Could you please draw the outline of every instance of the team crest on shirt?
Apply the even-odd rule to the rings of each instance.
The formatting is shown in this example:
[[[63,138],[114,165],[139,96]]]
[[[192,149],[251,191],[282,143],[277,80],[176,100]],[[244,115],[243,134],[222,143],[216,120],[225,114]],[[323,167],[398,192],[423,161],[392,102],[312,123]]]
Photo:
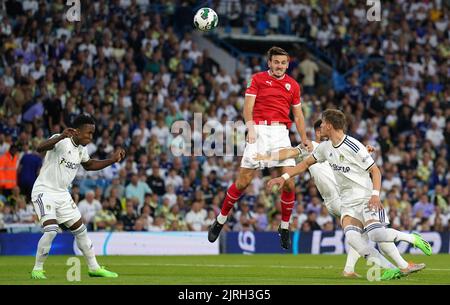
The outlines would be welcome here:
[[[50,205],[46,205],[46,210],[49,211],[51,210],[51,206]]]
[[[286,82],[285,87],[289,92],[291,88],[291,86],[288,82],[287,84]]]
[[[82,151],[79,151],[79,156],[81,159],[82,155]]]
[[[344,156],[341,154],[339,157],[339,161],[342,162],[345,160]]]

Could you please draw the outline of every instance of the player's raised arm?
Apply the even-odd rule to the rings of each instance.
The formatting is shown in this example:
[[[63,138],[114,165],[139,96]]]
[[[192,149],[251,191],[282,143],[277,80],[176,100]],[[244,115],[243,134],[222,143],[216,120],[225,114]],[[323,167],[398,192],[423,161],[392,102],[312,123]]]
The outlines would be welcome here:
[[[313,146],[311,142],[307,137],[306,133],[305,120],[302,109],[301,104],[300,102],[299,104],[295,105],[292,107],[292,111],[294,116],[294,120],[297,128],[297,130],[299,133],[303,144],[309,152],[312,152],[313,148]]]
[[[256,132],[254,127],[253,114],[253,110],[255,103],[256,96],[247,94],[245,96],[243,114],[244,118],[248,132],[247,136],[247,140],[249,144],[255,143],[256,139]]]
[[[315,158],[312,156],[310,156],[304,160],[295,166],[296,167],[288,168],[286,171],[283,175],[277,178],[272,179],[268,182],[267,187],[269,191],[271,190],[273,186],[278,185],[280,189],[281,188],[287,180],[306,171],[311,166],[317,162]]]
[[[257,153],[254,157],[253,159],[257,161],[280,161],[296,157],[300,154],[300,151],[296,148],[287,148],[272,152],[269,155]]]
[[[90,171],[100,170],[109,166],[117,162],[119,162],[123,160],[125,156],[125,152],[126,151],[121,148],[119,148],[109,159],[101,160],[90,159],[86,162],[82,163],[81,164],[85,170]]]
[[[52,137],[40,143],[36,149],[36,151],[40,153],[45,152],[54,148],[57,143],[66,138],[75,136],[79,133],[76,129],[72,128],[66,128],[62,133],[56,136],[52,136]]]

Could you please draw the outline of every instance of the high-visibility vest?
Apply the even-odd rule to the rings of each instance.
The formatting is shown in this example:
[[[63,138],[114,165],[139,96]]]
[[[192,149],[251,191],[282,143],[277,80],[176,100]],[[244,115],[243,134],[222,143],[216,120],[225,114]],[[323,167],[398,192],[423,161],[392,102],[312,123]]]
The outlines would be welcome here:
[[[18,155],[12,156],[8,150],[4,155],[0,156],[0,187],[7,189],[13,189],[17,184],[17,169]]]

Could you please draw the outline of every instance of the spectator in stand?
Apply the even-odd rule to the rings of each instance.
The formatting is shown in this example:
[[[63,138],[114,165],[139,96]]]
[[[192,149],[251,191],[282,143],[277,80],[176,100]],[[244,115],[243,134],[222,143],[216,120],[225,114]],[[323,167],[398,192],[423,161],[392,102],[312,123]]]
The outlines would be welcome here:
[[[202,209],[202,204],[198,201],[194,201],[192,204],[191,210],[186,214],[186,221],[189,231],[205,231],[207,228],[205,222],[205,221],[207,217],[207,212],[203,207]]]
[[[114,214],[112,210],[111,202],[105,199],[102,205],[102,209],[97,212],[94,218],[94,224],[93,229],[96,231],[110,231],[113,229],[117,222],[116,216]]]
[[[98,212],[102,210],[102,206],[100,202],[94,198],[95,192],[91,190],[89,190],[86,194],[86,195],[85,199],[81,200],[78,205],[79,210],[83,219],[83,222],[90,231],[94,228],[94,223],[95,217]]]
[[[185,30],[190,22],[189,13],[193,7],[188,3],[170,8],[139,1],[139,11],[125,0],[109,6],[102,0],[87,2],[83,7],[92,17],[74,27],[70,22],[61,23],[52,3],[44,1],[36,8],[35,1],[7,1],[0,29],[0,156],[7,154],[16,142],[18,148],[36,144],[69,125],[79,113],[89,113],[96,118],[95,144],[88,147],[91,157],[103,155],[118,145],[128,150],[127,160],[110,170],[93,175],[81,174],[76,182],[82,190],[106,186],[103,196],[114,205],[117,231],[123,227],[121,211],[126,209],[125,201],[132,203],[137,217],[141,216],[147,191],[130,183],[135,173],[144,184],[154,172],[148,165],[158,163],[160,178],[165,182],[165,190],[156,190],[157,185],[148,187],[159,197],[148,197],[152,204],[159,204],[169,196],[171,210],[180,210],[174,220],[157,220],[167,229],[181,230],[185,213],[195,196],[204,199],[207,206],[217,212],[214,202],[221,202],[238,161],[235,157],[215,158],[197,157],[195,166],[190,158],[174,156],[169,145],[179,141],[170,131],[174,120],[186,120],[193,127],[193,112],[201,113],[203,122],[215,122],[218,131],[224,130],[223,120],[240,121],[243,104],[243,86],[254,72],[265,69],[262,57],[240,58],[236,75],[229,73],[227,67],[217,63],[207,48],[194,42],[192,35]],[[319,71],[307,61],[298,63],[295,54],[290,63],[291,73],[301,84],[306,127],[311,125],[325,108],[336,107],[344,111],[352,124],[348,125],[349,134],[377,148],[374,159],[385,175],[382,194],[390,211],[396,208],[401,230],[411,230],[415,226],[434,229],[432,215],[439,212],[448,219],[450,198],[449,183],[450,121],[448,78],[449,38],[447,34],[449,11],[445,4],[383,1],[383,21],[373,26],[367,22],[365,4],[348,1],[320,1],[320,7],[309,1],[247,2],[232,1],[215,9],[234,26],[242,26],[235,31],[252,34],[264,32],[290,34],[308,39],[308,61],[321,62],[334,68],[335,81],[342,79],[342,88],[317,81]],[[302,209],[308,204],[319,216],[321,203],[313,182],[306,175],[296,187],[298,229],[312,230]],[[265,204],[269,230],[276,231],[280,211],[271,195],[265,193],[261,178],[242,198]],[[0,200],[4,201],[4,221],[17,222],[17,210],[6,200],[18,201],[18,196],[9,197],[16,185],[9,185],[0,190]],[[15,165],[22,163],[20,171],[11,170],[6,180],[17,181],[13,176],[18,173],[19,194],[27,194],[27,183],[23,183],[23,169],[33,171],[26,163],[29,154],[18,152]],[[202,132],[193,132],[194,143],[181,143],[183,148],[202,140]],[[45,20],[45,28],[36,31],[31,24]],[[430,204],[416,204],[424,194],[429,196]],[[79,188],[73,187],[72,193],[75,203],[79,200]],[[4,166],[0,166],[0,181],[5,175]],[[176,200],[168,185],[174,186]],[[138,201],[125,200],[137,195]],[[116,12],[109,17],[108,9]],[[295,139],[295,128],[290,130]]]

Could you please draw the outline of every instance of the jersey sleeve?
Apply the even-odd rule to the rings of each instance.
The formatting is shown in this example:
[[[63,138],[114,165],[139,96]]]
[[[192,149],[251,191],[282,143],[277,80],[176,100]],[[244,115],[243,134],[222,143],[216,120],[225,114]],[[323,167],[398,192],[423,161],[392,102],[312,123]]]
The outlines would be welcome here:
[[[88,151],[86,147],[83,147],[82,151],[81,162],[82,163],[84,163],[90,160],[90,155],[89,157]]]
[[[319,163],[326,161],[326,142],[321,142],[312,153],[313,158]]]
[[[55,151],[60,151],[63,146],[64,145],[62,140],[58,142],[54,145],[53,151],[54,150]],[[59,134],[55,134],[51,136],[50,139],[56,138],[57,137],[61,135]]]
[[[301,101],[302,101],[301,97],[301,93],[300,86],[297,84],[296,83],[295,90],[293,93],[295,95],[293,96],[292,105],[293,107],[297,107],[301,106]]]
[[[253,96],[257,96],[258,90],[259,89],[257,77],[256,75],[252,75],[252,78],[248,81],[247,86],[247,88],[245,92],[245,95]]]
[[[368,170],[375,164],[375,162],[367,150],[363,145],[360,145],[359,148],[360,148],[358,152],[356,153],[355,160],[358,165],[362,168],[367,171]]]

